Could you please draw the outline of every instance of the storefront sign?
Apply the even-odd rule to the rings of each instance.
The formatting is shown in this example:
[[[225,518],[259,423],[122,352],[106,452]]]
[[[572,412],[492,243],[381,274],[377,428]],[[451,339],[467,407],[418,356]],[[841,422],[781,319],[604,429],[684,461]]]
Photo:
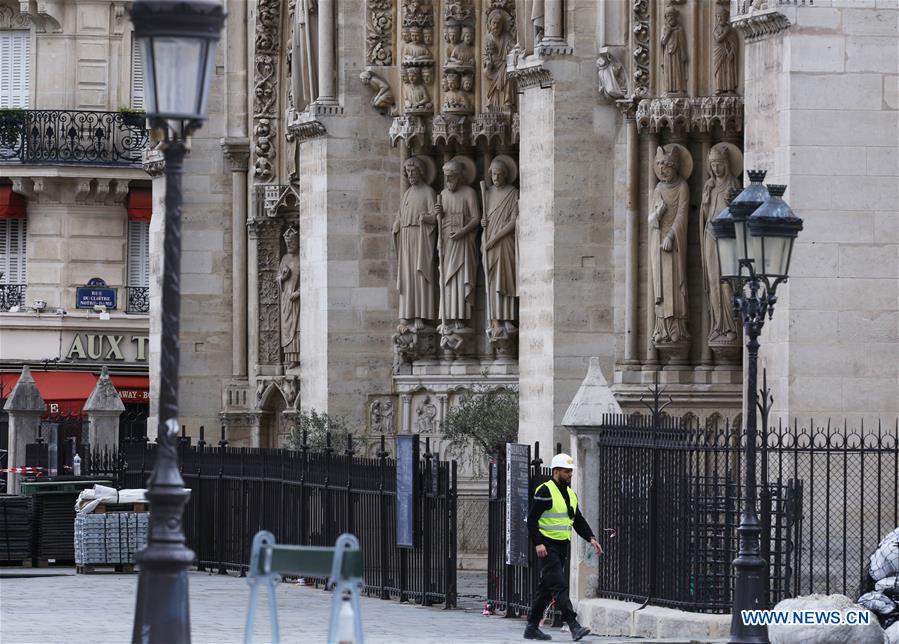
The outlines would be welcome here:
[[[80,333],[75,335],[71,345],[64,359],[75,361],[109,361],[146,362],[149,336]]]

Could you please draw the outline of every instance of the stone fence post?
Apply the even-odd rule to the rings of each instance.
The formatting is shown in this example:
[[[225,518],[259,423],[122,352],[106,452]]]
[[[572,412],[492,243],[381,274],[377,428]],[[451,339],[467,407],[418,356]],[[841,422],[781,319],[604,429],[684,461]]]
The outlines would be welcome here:
[[[8,468],[25,466],[26,445],[36,441],[41,418],[45,410],[45,403],[31,374],[29,366],[25,364],[20,377],[4,407],[9,416]],[[19,494],[21,474],[10,472],[7,475],[7,494]]]
[[[587,374],[564,416],[562,423],[571,433],[571,454],[576,464],[572,485],[579,498],[578,507],[604,548],[608,545],[608,533],[602,531],[605,526],[599,523],[600,514],[598,481],[599,477],[599,461],[597,450],[596,437],[600,430],[603,415],[622,413],[619,405],[615,399],[601,370],[598,357],[591,357]],[[574,606],[581,599],[595,597],[598,580],[598,558],[592,554],[592,548],[579,538],[573,538],[571,557],[570,595]]]
[[[109,377],[108,368],[104,364],[99,378],[94,388],[84,405],[83,410],[87,415],[89,422],[88,442],[92,449],[100,449],[105,448],[114,449],[118,444],[120,415],[125,409],[118,393]]]

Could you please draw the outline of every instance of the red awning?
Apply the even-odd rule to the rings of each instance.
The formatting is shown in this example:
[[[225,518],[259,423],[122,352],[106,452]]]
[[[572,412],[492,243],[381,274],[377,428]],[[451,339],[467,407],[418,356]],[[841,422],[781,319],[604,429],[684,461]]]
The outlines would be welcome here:
[[[27,204],[27,199],[23,195],[13,192],[11,184],[0,185],[0,218],[23,218],[26,216]]]
[[[128,217],[129,221],[150,221],[152,213],[152,193],[151,189],[143,188],[132,188],[128,194],[127,203]]]
[[[40,371],[32,370],[32,375],[50,413],[55,413],[76,415],[81,414],[84,403],[92,392],[98,379],[98,374],[83,372]],[[111,380],[118,391],[123,403],[149,403],[149,376],[122,376],[112,375]],[[0,386],[4,397],[8,398],[21,373],[0,373]]]

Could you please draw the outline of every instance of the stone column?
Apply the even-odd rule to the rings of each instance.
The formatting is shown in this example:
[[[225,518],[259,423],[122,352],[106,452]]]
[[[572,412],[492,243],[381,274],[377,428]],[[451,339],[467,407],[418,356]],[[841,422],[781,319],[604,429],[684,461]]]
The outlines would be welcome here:
[[[645,323],[645,349],[644,370],[654,371],[658,369],[659,365],[658,353],[653,343],[652,337],[655,320],[653,290],[651,283],[651,277],[647,277]],[[650,213],[653,191],[656,185],[657,181],[653,166],[656,150],[659,144],[659,136],[655,133],[650,133],[646,136],[647,146],[647,153],[645,159],[645,175],[647,179],[646,213]],[[647,236],[647,253],[649,240]]]
[[[108,368],[104,364],[100,377],[82,409],[87,414],[89,422],[88,442],[92,449],[113,449],[118,445],[119,431],[119,419],[121,414],[125,409],[118,393],[109,377]]]
[[[558,43],[563,42],[564,38],[563,33],[563,0],[545,0],[545,19],[544,35],[542,43]]]
[[[635,116],[635,109],[632,101],[627,101],[623,109],[625,116],[627,131],[627,190],[625,236],[625,346],[624,363],[629,364],[639,363],[638,350],[638,320],[639,282],[638,276],[639,258],[639,138]]]
[[[412,433],[412,394],[400,394],[401,406],[401,420],[400,433]]]
[[[315,103],[333,105],[337,103],[335,80],[334,4],[333,0],[319,0],[318,7],[318,35],[319,39],[318,56],[318,69],[319,95]]]
[[[232,358],[232,376],[243,379],[247,377],[247,274],[248,270],[247,257],[247,239],[248,179],[249,139],[244,137],[230,137],[221,140],[225,156],[230,165],[232,194]]]
[[[37,436],[41,416],[45,410],[45,404],[30,372],[29,366],[25,365],[18,381],[5,404],[4,409],[9,415],[9,431],[7,467],[11,468],[25,466],[25,445],[35,442]],[[20,475],[10,472],[7,476],[7,494],[18,494]]]

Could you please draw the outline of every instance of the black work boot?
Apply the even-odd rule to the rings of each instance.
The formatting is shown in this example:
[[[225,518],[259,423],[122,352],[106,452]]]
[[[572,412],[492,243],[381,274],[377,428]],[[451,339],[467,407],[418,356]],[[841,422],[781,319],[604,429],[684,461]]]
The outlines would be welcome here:
[[[568,623],[573,641],[578,641],[590,633],[590,629],[582,626],[575,619]]]
[[[524,639],[549,641],[553,638],[551,636],[541,631],[538,625],[529,623],[527,624],[524,634]]]

